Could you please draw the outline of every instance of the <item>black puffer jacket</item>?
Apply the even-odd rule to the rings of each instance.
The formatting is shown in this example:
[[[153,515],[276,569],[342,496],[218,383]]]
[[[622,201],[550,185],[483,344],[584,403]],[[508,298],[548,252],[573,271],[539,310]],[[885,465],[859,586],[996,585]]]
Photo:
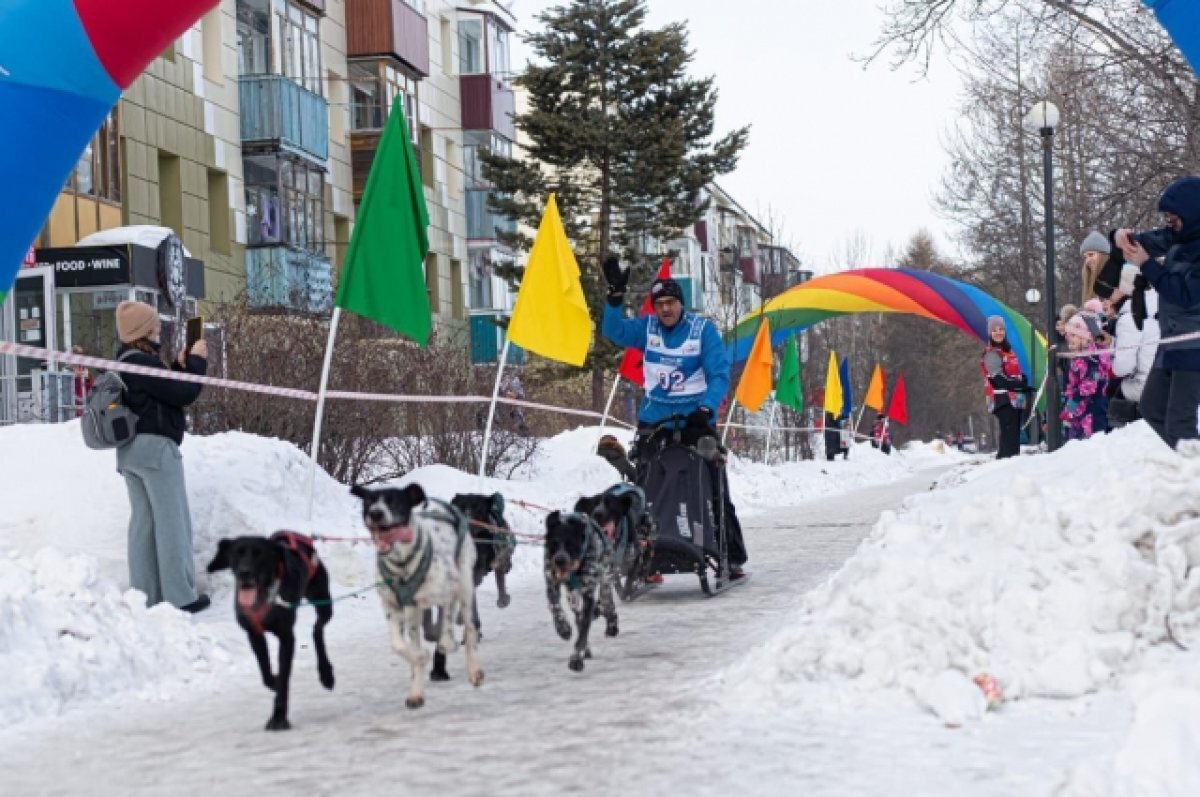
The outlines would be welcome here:
[[[138,374],[121,373],[126,386],[126,403],[139,417],[137,428],[138,434],[152,434],[166,437],[181,445],[187,423],[182,409],[196,401],[202,389],[200,384],[157,378]],[[139,350],[125,359],[128,364],[152,367],[167,370],[167,368],[157,356]],[[173,362],[170,370],[183,371],[198,375],[206,375],[207,359],[192,355],[187,358],[187,369]],[[122,345],[117,356],[134,347]]]

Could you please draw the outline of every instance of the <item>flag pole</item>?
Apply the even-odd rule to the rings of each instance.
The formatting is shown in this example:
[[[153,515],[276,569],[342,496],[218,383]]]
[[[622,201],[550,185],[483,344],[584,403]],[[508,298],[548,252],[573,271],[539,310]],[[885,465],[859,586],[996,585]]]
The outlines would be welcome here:
[[[734,409],[737,403],[735,398],[731,398],[729,409],[721,440],[722,446],[726,445],[726,442]]]
[[[779,403],[773,400],[772,404],[769,422],[767,442],[766,447],[765,464],[770,465],[770,458],[776,412]]]
[[[615,377],[605,407],[601,421],[599,426],[602,434],[610,414],[611,408],[613,403],[622,377],[618,371]],[[600,435],[597,435],[596,449],[598,452],[599,440]]]
[[[340,318],[341,308],[335,306],[330,321],[330,329],[325,352],[319,386],[316,413],[311,450],[311,458],[309,480],[307,519],[312,521],[315,487],[315,477],[319,453],[326,391],[336,337],[336,333]]]
[[[478,475],[481,481],[485,477],[486,461],[489,448],[496,404],[503,373],[506,364],[511,341],[506,337],[505,342],[498,365],[496,377],[486,425]]]

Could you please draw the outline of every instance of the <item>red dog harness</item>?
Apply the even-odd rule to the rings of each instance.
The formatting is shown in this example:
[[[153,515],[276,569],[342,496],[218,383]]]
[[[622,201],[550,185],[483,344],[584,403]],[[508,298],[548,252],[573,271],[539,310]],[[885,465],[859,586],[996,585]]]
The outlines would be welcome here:
[[[244,606],[239,604],[239,609],[256,634],[262,635],[264,631],[264,623],[268,614],[277,606],[294,610],[295,606],[279,599],[278,591],[284,575],[285,565],[282,558],[277,568],[275,579],[269,589],[267,599],[257,606]],[[270,540],[281,544],[296,555],[305,566],[306,576],[306,583],[315,577],[320,562],[312,538],[294,531],[280,530],[271,535]]]

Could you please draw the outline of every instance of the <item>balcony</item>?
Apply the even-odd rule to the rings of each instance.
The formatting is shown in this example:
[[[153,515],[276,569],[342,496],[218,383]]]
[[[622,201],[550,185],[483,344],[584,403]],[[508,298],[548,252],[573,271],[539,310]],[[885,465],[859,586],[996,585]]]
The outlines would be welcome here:
[[[347,57],[394,57],[424,77],[430,75],[428,25],[425,17],[401,0],[346,0]]]
[[[515,141],[516,137],[515,125],[513,119],[515,108],[514,91],[502,80],[490,74],[465,74],[460,76],[460,88],[462,127],[465,130],[491,130],[498,133],[509,141]]]
[[[313,314],[328,314],[332,307],[332,270],[329,260],[322,255],[296,250],[283,246],[252,248],[246,251],[247,291],[250,307],[258,309],[273,308]]]
[[[328,124],[328,107],[325,99],[285,77],[277,75],[260,75],[239,78],[240,96],[241,136],[244,144],[259,143],[303,154],[320,161],[327,160],[329,139]]]
[[[516,222],[512,219],[492,212],[487,206],[488,190],[469,190],[465,192],[467,224],[467,239],[474,241],[492,241],[499,240],[498,231],[510,235],[516,232]]]

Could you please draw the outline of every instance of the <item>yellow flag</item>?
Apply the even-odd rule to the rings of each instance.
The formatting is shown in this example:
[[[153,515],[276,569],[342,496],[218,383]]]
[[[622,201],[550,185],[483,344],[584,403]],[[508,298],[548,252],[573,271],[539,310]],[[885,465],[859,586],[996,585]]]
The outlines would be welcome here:
[[[840,417],[843,407],[843,394],[835,352],[831,350],[828,364],[824,398],[824,410],[835,417]]]
[[[580,280],[580,271],[563,229],[554,194],[550,194],[524,273],[507,332],[508,339],[513,343],[545,357],[578,366],[584,364],[592,334],[592,326]]]
[[[865,406],[870,407],[878,412],[882,411],[884,403],[884,376],[880,364],[876,363],[867,392],[863,402]]]
[[[764,317],[754,340],[735,394],[735,400],[744,407],[752,412],[758,412],[763,402],[771,391],[773,358],[770,338],[769,321]]]

